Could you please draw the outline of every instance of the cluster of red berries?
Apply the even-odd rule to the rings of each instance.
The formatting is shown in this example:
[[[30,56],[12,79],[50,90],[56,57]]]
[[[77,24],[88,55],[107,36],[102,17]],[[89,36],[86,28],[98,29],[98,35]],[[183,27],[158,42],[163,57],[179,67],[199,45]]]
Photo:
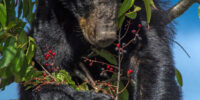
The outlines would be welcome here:
[[[51,49],[50,51],[49,49],[48,54],[46,54],[44,59],[47,60],[52,56],[55,56],[56,54],[54,51],[53,54]]]
[[[111,71],[113,71],[113,68],[109,65],[107,65],[106,68]]]
[[[50,51],[49,49],[48,54],[45,55],[44,59],[47,60],[52,57],[56,55],[56,53],[54,51],[53,53],[51,49]],[[46,67],[50,65],[49,64],[48,61],[45,65]]]
[[[137,30],[133,29],[132,28],[131,33],[136,33],[136,31]],[[141,28],[143,26],[140,24],[138,24],[138,27]]]

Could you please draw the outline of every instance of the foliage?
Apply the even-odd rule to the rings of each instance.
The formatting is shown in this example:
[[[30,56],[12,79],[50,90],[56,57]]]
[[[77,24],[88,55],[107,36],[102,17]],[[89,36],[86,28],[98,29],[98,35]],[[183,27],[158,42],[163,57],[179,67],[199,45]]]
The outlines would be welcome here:
[[[104,49],[98,50],[95,48],[91,49],[97,54],[107,60],[110,64],[117,65],[117,61],[115,56],[111,53],[108,51]]]
[[[77,90],[88,90],[88,88],[87,84],[76,85],[74,81],[72,79],[70,75],[65,70],[61,70],[57,73],[51,73],[51,74],[44,71],[39,71],[33,76],[35,77],[29,78],[31,79],[25,81],[24,84],[27,88],[25,89],[27,90],[31,88],[36,87],[35,89],[36,89],[42,85],[51,84],[67,84]]]
[[[120,9],[118,13],[118,29],[121,27],[125,19],[125,17],[127,17],[131,19],[135,19],[137,15],[137,12],[141,10],[141,8],[135,5],[134,4],[135,1],[136,0],[124,0],[121,6],[120,5]],[[153,0],[143,0],[144,2],[144,3],[146,10],[147,19],[147,23],[150,23],[151,15],[151,7],[152,5],[155,9],[156,8],[154,3]],[[134,5],[134,9],[133,6],[133,4]]]
[[[26,24],[30,24],[32,21],[32,16],[34,16],[33,11],[33,7],[35,3],[31,0],[16,0],[18,1],[12,0],[0,0],[0,52],[2,56],[0,60],[0,76],[2,80],[0,86],[1,89],[4,89],[6,85],[7,85],[13,82],[18,82],[25,81],[33,77],[37,71],[33,68],[31,64],[31,60],[34,54],[35,48],[34,38],[27,36],[27,34],[24,29],[25,29]],[[27,20],[29,22],[27,22],[23,20]]]

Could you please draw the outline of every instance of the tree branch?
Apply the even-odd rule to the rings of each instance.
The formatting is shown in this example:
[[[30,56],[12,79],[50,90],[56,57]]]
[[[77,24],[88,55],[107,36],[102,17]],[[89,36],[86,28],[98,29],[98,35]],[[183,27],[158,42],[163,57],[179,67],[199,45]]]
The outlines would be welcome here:
[[[95,83],[93,78],[92,77],[90,73],[86,68],[84,64],[81,62],[79,62],[79,65],[84,72],[85,72],[86,76],[89,80],[90,81],[92,86],[95,88],[96,87],[96,83]]]
[[[168,17],[169,15],[168,20],[166,23],[167,24],[174,20],[176,18],[183,14],[189,7],[195,3],[198,3],[200,1],[196,0],[180,0],[179,2],[167,11],[168,13]]]

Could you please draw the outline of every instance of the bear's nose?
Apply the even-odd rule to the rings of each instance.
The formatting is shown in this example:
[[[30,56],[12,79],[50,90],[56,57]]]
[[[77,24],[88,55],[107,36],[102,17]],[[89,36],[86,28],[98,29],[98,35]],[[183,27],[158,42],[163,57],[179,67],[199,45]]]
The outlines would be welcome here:
[[[103,31],[96,33],[97,37],[96,35],[96,40],[94,41],[98,44],[95,44],[99,47],[106,47],[113,43],[116,39],[116,31]]]
[[[99,20],[101,21],[97,21],[95,28],[95,39],[96,37],[95,41],[97,44],[97,46],[102,47],[106,47],[108,46],[116,40],[116,35],[117,31],[116,24],[114,20],[110,21],[105,22],[107,21],[105,20]]]

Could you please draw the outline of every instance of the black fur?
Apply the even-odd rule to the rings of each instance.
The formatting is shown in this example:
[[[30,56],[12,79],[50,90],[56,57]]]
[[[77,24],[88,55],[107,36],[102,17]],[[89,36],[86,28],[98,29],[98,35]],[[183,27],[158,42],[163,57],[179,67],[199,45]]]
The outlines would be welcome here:
[[[138,24],[142,24],[142,28],[139,34],[141,36],[142,40],[137,40],[137,43],[132,48],[128,48],[129,51],[126,56],[128,56],[128,57],[124,59],[123,67],[124,66],[129,66],[129,69],[133,69],[132,78],[134,81],[134,87],[128,88],[131,95],[130,94],[129,100],[181,100],[181,90],[179,86],[177,84],[175,80],[175,68],[173,65],[173,58],[170,47],[170,43],[169,39],[173,38],[173,29],[172,29],[168,26],[164,25],[164,22],[167,21],[167,17],[166,12],[162,9],[158,3],[159,1],[155,2],[155,3],[159,9],[160,10],[152,10],[152,17],[150,25],[150,29],[149,30],[147,25],[146,20],[145,10],[143,9],[138,15],[136,20],[132,21],[132,25],[135,29],[136,28]],[[143,8],[145,8],[144,7],[143,2],[144,1],[138,1],[135,3]]]
[[[66,85],[46,85],[42,87],[40,91],[34,91],[28,90],[30,91],[24,91],[24,87],[23,89],[22,87],[20,92],[22,93],[19,100],[112,100],[112,98],[104,94],[100,93],[91,92],[87,91],[76,91],[72,88]]]
[[[139,34],[143,40],[138,40],[133,44],[127,48],[128,52],[124,56],[123,64],[122,65],[125,72],[129,69],[133,69],[131,76],[134,82],[134,87],[129,86],[128,90],[130,95],[128,100],[181,100],[181,90],[177,84],[175,80],[175,69],[173,65],[173,58],[170,47],[170,43],[169,38],[173,38],[173,33],[171,32],[171,28],[163,24],[167,18],[166,12],[159,6],[160,2],[154,0],[159,10],[152,10],[152,17],[150,25],[150,29],[147,29],[145,10],[142,0],[136,0],[134,4],[142,7],[142,11],[138,13],[137,19],[131,22],[129,33],[131,33],[131,29],[138,29],[137,24],[143,24]],[[86,53],[89,48],[89,44],[83,37],[83,30],[80,26],[79,18],[82,17],[87,19],[93,11],[90,9],[95,9],[96,5],[94,4],[93,0],[39,0],[39,4],[36,13],[36,20],[34,25],[32,34],[35,39],[39,49],[36,53],[35,57],[35,61],[42,64],[45,64],[45,61],[41,60],[41,57],[50,49],[56,52],[56,65],[69,71],[74,68],[69,67],[70,65],[78,62],[82,54]],[[61,85],[63,86],[46,85],[38,92],[28,91],[24,91],[24,87],[20,86],[20,100],[27,100],[29,99],[34,100],[110,100],[112,99],[104,94],[95,93],[91,92],[78,92],[67,86]],[[111,20],[110,23],[115,22],[116,16],[109,15],[109,11],[113,8],[114,11],[117,11],[116,7],[120,3],[113,0],[114,4],[110,3],[115,7],[110,7],[112,5],[106,5],[107,7],[102,6],[101,11],[99,16],[96,20],[105,22]],[[95,32],[102,32],[99,30],[106,30],[112,31],[116,29],[107,24],[107,27],[100,25],[104,23],[94,23],[97,28]],[[133,36],[129,34],[121,41],[126,42],[132,38]],[[125,23],[122,29],[122,34],[126,31],[125,27]],[[101,2],[105,2],[105,0],[95,0]],[[108,0],[107,0],[109,4],[112,0]],[[115,18],[109,18],[108,16]],[[116,12],[111,12],[115,14]],[[95,24],[100,24],[99,26]],[[107,11],[105,10],[110,9]]]

